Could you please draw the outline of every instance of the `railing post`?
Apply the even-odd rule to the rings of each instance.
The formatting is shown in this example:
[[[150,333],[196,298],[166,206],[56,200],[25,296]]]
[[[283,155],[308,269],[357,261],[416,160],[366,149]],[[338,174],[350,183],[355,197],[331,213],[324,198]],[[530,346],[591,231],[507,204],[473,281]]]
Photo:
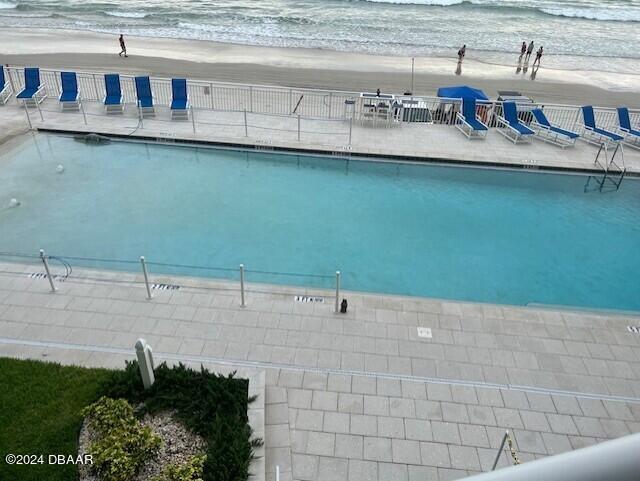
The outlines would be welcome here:
[[[242,264],[241,263],[239,267],[240,271],[240,278],[241,298],[241,307],[246,307],[245,299],[244,280],[244,265]]]
[[[301,129],[301,118],[299,114],[297,116],[297,140],[300,141]]]
[[[43,114],[42,115],[42,110],[40,108],[39,103],[36,98],[35,103],[40,116],[42,122],[44,121]]]
[[[331,117],[331,111],[333,96],[333,92],[330,92],[329,95],[328,115],[329,120]]]
[[[192,123],[193,133],[196,134],[196,128],[195,113],[193,107],[194,106],[190,106],[191,115]]]
[[[141,256],[140,259],[141,264],[144,278],[145,285],[147,293],[147,299],[150,300],[152,299],[152,296],[148,278],[148,274],[145,260],[144,256]]]
[[[351,145],[352,141],[352,131],[353,119],[354,118],[350,117],[349,122],[349,139],[348,144]]]
[[[499,461],[499,459],[503,451],[506,442],[509,435],[509,432],[510,431],[506,430],[504,435],[499,449],[493,464],[492,467],[491,471],[495,470]]]
[[[249,109],[252,113],[253,111],[253,86],[251,86],[249,87],[249,91],[250,109]]]
[[[23,103],[24,107],[30,130],[33,130],[33,128],[32,124],[26,103],[26,102],[23,101]]]
[[[246,109],[243,111],[244,115],[244,121],[245,133],[245,137],[248,137],[248,130],[247,117],[247,113]]]
[[[79,102],[80,109],[83,115],[84,123],[86,125],[88,125],[86,115],[82,101]]]
[[[95,74],[92,74],[93,81],[95,92],[95,100],[98,101],[100,100],[100,96],[99,92],[98,87],[96,76]]]
[[[53,279],[51,275],[47,259],[45,255],[44,249],[40,249],[40,257],[43,263],[48,281],[49,281],[51,292],[55,292],[56,288],[53,282]]]
[[[339,299],[340,295],[340,278],[341,274],[340,271],[336,271],[336,283],[335,304],[335,313],[339,313],[340,307]]]
[[[143,128],[143,116],[141,102],[142,101],[138,101],[137,103],[138,107],[139,119],[139,124],[140,128]]]

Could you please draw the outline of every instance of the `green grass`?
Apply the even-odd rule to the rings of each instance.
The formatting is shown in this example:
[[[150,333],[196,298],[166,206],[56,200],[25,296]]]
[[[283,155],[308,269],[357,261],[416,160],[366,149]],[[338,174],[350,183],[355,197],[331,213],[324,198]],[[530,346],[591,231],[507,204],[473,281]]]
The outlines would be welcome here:
[[[46,461],[49,454],[77,455],[78,436],[82,421],[81,410],[103,395],[116,398],[125,398],[134,405],[144,402],[146,411],[155,412],[171,409],[185,425],[205,438],[208,444],[203,476],[205,481],[247,481],[254,448],[261,444],[261,440],[251,440],[252,432],[247,420],[248,381],[230,376],[220,376],[205,370],[195,371],[182,366],[170,368],[163,363],[155,369],[156,381],[152,389],[144,391],[136,362],[128,363],[125,370],[92,369],[62,366],[58,364],[0,358],[0,470],[0,481],[76,481],[77,470],[75,465],[48,465]],[[4,459],[7,453],[44,455],[46,463],[26,466],[8,465]]]
[[[75,455],[77,451],[77,441],[82,419],[80,413],[81,409],[99,398],[104,389],[104,383],[112,377],[112,371],[101,369],[92,369],[62,366],[58,364],[0,358],[0,456],[0,480],[33,481],[74,481],[78,475],[75,465],[46,465],[46,459],[49,454]],[[7,453],[45,455],[45,464],[27,466],[7,465],[4,459]]]

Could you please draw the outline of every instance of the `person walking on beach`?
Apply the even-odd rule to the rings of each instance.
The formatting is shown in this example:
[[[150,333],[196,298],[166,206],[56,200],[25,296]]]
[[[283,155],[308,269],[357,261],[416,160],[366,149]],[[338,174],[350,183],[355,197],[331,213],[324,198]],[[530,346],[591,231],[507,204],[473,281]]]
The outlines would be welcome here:
[[[119,38],[119,42],[121,50],[119,54],[119,56],[122,56],[124,53],[125,58],[128,57],[126,49],[126,47],[123,35],[122,33]]]
[[[534,66],[535,66],[537,62],[539,68],[541,60],[541,58],[543,54],[543,46],[541,46],[538,50],[536,54],[536,59],[534,60],[533,65]]]
[[[525,62],[529,62],[528,61],[533,52],[534,48],[534,41],[532,40],[529,45],[526,52]]]
[[[521,60],[525,54],[527,50],[527,45],[525,41],[523,41],[521,47],[521,51],[520,55],[519,60]]]
[[[464,44],[460,50],[458,52],[458,62],[461,63],[466,53],[466,44]]]

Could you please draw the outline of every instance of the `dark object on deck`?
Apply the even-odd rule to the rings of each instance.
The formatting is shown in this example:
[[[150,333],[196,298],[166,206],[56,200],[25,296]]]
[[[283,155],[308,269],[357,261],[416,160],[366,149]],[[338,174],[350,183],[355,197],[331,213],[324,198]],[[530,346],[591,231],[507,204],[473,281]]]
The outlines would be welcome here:
[[[74,140],[88,144],[101,145],[110,143],[111,139],[108,137],[93,133],[85,135],[78,135],[74,136]]]
[[[348,304],[346,299],[343,299],[341,303],[340,310],[341,313],[346,313],[347,311]]]

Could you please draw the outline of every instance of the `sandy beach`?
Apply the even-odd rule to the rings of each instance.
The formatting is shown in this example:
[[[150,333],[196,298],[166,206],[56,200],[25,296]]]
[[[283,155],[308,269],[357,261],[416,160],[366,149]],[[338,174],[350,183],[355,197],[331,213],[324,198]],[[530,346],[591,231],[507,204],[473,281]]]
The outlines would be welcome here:
[[[244,83],[358,91],[378,89],[398,93],[409,90],[411,85],[411,59],[407,58],[316,49],[249,46],[206,41],[157,38],[127,37],[129,58],[118,58],[117,36],[84,31],[8,28],[0,30],[0,63],[12,65],[35,65],[41,67],[131,73],[146,73],[157,76],[185,76],[193,78]],[[414,94],[433,95],[439,86],[457,84],[471,84],[484,90],[493,98],[500,90],[516,90],[536,100],[553,103],[640,107],[640,79],[637,75],[594,71],[575,71],[540,68],[532,80],[531,69],[525,74],[516,72],[515,57],[513,66],[489,64],[474,60],[471,52],[462,64],[462,73],[456,74],[457,62],[455,58],[431,58],[419,57],[415,59]]]

